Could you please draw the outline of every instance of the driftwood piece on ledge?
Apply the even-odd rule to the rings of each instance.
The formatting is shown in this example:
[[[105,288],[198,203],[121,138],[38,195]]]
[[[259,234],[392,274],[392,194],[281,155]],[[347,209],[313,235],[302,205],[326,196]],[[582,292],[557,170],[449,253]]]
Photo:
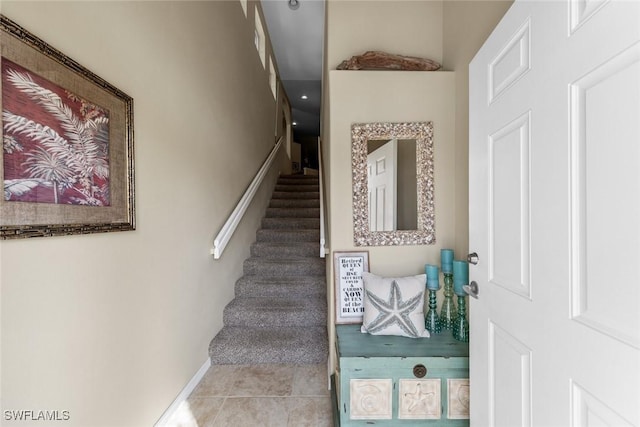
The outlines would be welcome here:
[[[365,54],[353,56],[348,60],[343,61],[338,65],[337,70],[392,70],[415,71],[434,71],[441,68],[440,64],[429,59],[409,56],[391,54],[379,51],[368,51],[364,53]]]

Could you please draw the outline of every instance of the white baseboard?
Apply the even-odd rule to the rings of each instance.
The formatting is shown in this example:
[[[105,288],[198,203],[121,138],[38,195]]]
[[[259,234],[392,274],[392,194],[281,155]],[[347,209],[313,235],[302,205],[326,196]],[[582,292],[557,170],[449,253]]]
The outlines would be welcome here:
[[[159,420],[154,425],[154,427],[161,427],[168,426],[168,423],[174,414],[186,400],[204,376],[211,365],[211,361],[208,357],[205,362],[181,391],[176,398],[163,414]]]

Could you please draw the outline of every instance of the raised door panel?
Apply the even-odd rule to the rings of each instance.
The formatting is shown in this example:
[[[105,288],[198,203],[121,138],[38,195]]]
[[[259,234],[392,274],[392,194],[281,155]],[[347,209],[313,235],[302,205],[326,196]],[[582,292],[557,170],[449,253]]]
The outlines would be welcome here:
[[[640,425],[640,290],[640,171],[640,2],[584,0],[549,2],[516,0],[470,65],[470,250],[478,253],[482,262],[470,268],[470,279],[479,282],[479,300],[471,300],[471,424],[482,426],[521,425]]]

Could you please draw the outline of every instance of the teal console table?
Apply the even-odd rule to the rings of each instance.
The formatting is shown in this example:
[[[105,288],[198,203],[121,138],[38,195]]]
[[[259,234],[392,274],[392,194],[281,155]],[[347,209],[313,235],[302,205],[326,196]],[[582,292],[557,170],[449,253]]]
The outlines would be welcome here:
[[[449,330],[428,338],[416,339],[392,336],[375,336],[360,333],[360,325],[337,325],[336,330],[337,367],[334,382],[333,393],[336,424],[342,427],[369,426],[469,426],[469,344],[454,340]]]

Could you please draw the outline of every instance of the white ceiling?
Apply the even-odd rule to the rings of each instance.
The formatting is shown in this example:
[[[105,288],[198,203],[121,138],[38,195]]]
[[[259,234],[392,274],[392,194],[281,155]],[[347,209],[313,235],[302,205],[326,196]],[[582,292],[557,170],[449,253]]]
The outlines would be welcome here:
[[[288,0],[261,0],[263,10],[267,27],[273,48],[281,79],[292,106],[293,120],[298,123],[295,129],[296,135],[319,135],[319,123],[321,100],[322,58],[323,46],[324,22],[324,14],[325,4],[324,0],[299,0],[300,5],[298,9],[292,10],[288,5]],[[307,101],[300,98],[303,94],[308,96]]]

